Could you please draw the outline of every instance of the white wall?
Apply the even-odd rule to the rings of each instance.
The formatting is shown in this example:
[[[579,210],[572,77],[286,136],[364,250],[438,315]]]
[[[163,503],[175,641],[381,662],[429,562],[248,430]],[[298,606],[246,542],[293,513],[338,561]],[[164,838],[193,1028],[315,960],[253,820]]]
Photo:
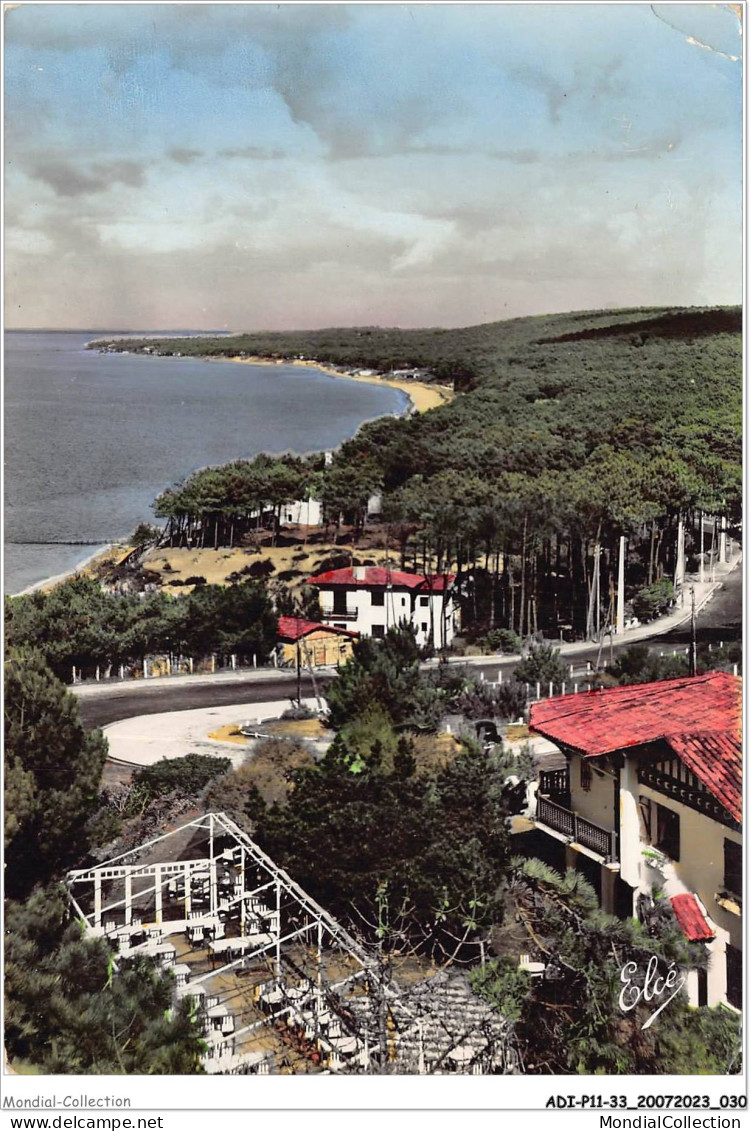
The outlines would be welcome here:
[[[708,1005],[713,1006],[726,1000],[726,943],[742,949],[743,935],[741,914],[735,914],[716,903],[716,895],[724,889],[724,839],[742,845],[741,834],[641,783],[638,797],[652,803],[652,840],[656,834],[654,805],[658,804],[678,814],[680,819],[680,859],[660,871],[641,855],[640,889],[647,892],[656,884],[664,884],[665,894],[669,897],[684,889],[698,896],[716,930],[716,937],[707,947],[710,958],[707,977]],[[693,979],[689,987],[692,1004],[697,1004],[697,979]],[[646,844],[644,828],[642,844]]]
[[[322,507],[320,501],[315,499],[299,500],[283,505],[281,512],[281,525],[299,525],[320,526],[322,522]]]
[[[599,826],[611,831],[616,828],[615,809],[615,784],[611,770],[606,773],[597,770],[589,759],[588,763],[591,773],[591,788],[587,792],[581,785],[581,765],[585,760],[576,754],[571,758],[570,769],[571,808],[581,816]]]
[[[741,950],[743,941],[742,916],[716,902],[716,895],[724,890],[724,840],[742,845],[742,835],[701,813],[637,781],[637,760],[628,758],[620,774],[620,875],[631,887],[648,894],[656,887],[663,887],[667,898],[681,891],[691,892],[699,898],[716,930],[716,937],[707,947],[710,956],[708,972],[708,1005],[714,1005],[726,1000],[726,970],[725,949],[727,942]],[[581,756],[573,754],[570,764],[571,809],[601,827],[612,830],[616,827],[614,804],[614,781],[608,776],[599,777],[592,764],[591,790],[585,792],[580,785]],[[641,801],[648,801],[652,807],[651,818],[652,840],[656,838],[656,804],[677,813],[680,819],[680,859],[662,868],[642,855],[650,843],[641,811]],[[691,1003],[697,1004],[697,977],[690,977],[688,987]]]
[[[334,591],[333,587],[320,589],[321,618],[325,623],[334,624],[339,623],[363,635],[372,636],[374,627],[379,626],[385,631],[405,619],[415,627],[418,646],[423,647],[429,642],[433,631],[435,647],[441,647],[441,618],[443,614],[443,594],[414,595],[408,590],[396,588],[376,591],[365,588],[347,591],[347,612],[356,614],[356,618],[351,620],[339,620],[333,611]],[[450,596],[446,603],[446,617],[444,631],[444,645],[450,644],[455,634],[455,609]],[[383,604],[373,604],[373,598],[378,592],[383,595]],[[419,596],[426,598],[427,604],[423,605]]]
[[[732,945],[742,948],[742,918],[717,904],[714,896],[724,888],[724,841],[728,840],[738,845],[742,845],[742,836],[711,818],[658,793],[649,787],[640,785],[640,796],[679,814],[680,821],[680,860],[673,862],[675,873],[688,890],[698,895],[712,921],[725,932]],[[644,861],[644,879],[648,879],[646,872],[652,872]]]

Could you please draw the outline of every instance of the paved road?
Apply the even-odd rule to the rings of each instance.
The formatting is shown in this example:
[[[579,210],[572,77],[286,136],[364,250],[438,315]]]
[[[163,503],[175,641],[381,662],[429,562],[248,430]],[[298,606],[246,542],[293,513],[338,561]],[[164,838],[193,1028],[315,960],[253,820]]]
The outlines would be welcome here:
[[[726,576],[722,585],[697,619],[697,641],[716,643],[742,640],[742,591],[743,571],[741,567],[734,570]],[[664,635],[661,640],[672,645],[681,643],[688,644],[690,636],[690,627],[688,623]]]
[[[696,618],[696,638],[698,643],[718,643],[742,640],[742,588],[743,572],[740,567],[728,574],[717,591]],[[690,640],[690,623],[688,619],[685,623],[647,641],[637,643],[647,643],[651,650],[659,651],[686,650]],[[567,663],[573,663],[576,674],[585,672],[587,660],[595,667],[600,655],[599,645],[576,652],[575,656],[565,657]],[[498,671],[503,671],[503,678],[510,674],[517,661],[489,661],[481,666],[487,679],[496,680]],[[614,643],[612,651],[614,656],[624,649],[632,646],[637,642],[626,640],[620,643]],[[609,663],[610,644],[607,638],[601,650],[601,664]]]
[[[81,719],[86,727],[101,727],[113,722],[137,716],[207,707],[263,702],[283,699],[288,700],[296,695],[296,680],[270,676],[267,680],[255,680],[251,683],[236,681],[229,683],[215,683],[198,679],[188,684],[153,687],[117,693],[118,689],[113,689],[112,694],[79,699]],[[303,697],[315,694],[310,678],[304,678],[301,683]],[[319,692],[323,692],[329,680],[316,677]]]
[[[210,677],[155,684],[118,685],[107,691],[103,688],[95,695],[81,697],[79,701],[82,720],[87,727],[95,727],[135,716],[208,707],[289,699],[297,693],[295,677],[270,674],[267,679],[257,672],[248,676],[248,683],[239,678],[225,683],[213,681]],[[723,585],[697,617],[697,637],[699,642],[740,640],[742,633],[742,569],[738,568],[726,576]],[[690,636],[689,622],[653,639],[649,644],[651,648],[665,651],[687,646]],[[508,679],[519,660],[516,656],[501,660],[488,657],[486,661],[471,664],[491,680],[497,680],[499,671]],[[588,660],[595,666],[600,655],[599,645],[593,645],[565,659],[574,666],[574,677],[585,671]],[[306,697],[315,693],[309,677],[302,680],[302,692]],[[601,651],[601,663],[609,662],[610,647],[608,640]],[[325,677],[316,677],[319,691],[323,692],[329,680]],[[625,641],[614,645],[614,655],[634,642]]]

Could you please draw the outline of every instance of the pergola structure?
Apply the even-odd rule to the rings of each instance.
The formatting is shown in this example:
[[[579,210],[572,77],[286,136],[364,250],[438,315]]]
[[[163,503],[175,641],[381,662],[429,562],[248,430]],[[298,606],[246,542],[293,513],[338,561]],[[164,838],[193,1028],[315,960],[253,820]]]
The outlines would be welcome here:
[[[506,1023],[495,1015],[494,1029],[484,1017],[477,1036],[467,1039],[464,1009],[454,1034],[442,1020],[428,1042],[414,1038],[424,1030],[425,995],[422,991],[417,1009],[365,948],[263,852],[227,814],[211,812],[101,864],[67,874],[71,903],[90,937],[106,938],[113,948],[115,968],[147,956],[174,975],[176,1000],[190,997],[202,1021],[206,1045],[204,1068],[210,1073],[342,1072],[513,1071]]]

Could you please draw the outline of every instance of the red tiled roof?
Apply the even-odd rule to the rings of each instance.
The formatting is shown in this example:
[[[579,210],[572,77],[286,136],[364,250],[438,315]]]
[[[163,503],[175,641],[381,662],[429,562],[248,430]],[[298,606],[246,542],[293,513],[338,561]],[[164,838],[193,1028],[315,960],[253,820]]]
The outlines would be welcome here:
[[[682,761],[703,783],[737,822],[742,822],[742,747],[740,738],[732,734],[718,732],[714,733],[686,733],[669,735],[666,740],[668,744]]]
[[[455,579],[455,575],[451,573],[445,574],[426,575],[424,588],[434,592],[441,592],[449,587]]]
[[[353,586],[358,588],[391,586],[395,588],[405,588],[411,590],[423,588],[433,591],[441,591],[444,585],[455,579],[453,574],[427,576],[381,567],[354,567],[325,572],[308,578],[306,583],[323,587],[341,585]]]
[[[590,757],[662,739],[671,734],[724,732],[739,735],[741,715],[741,680],[726,672],[711,672],[706,675],[610,688],[548,699],[532,705],[529,724],[532,729],[552,740]]]
[[[351,632],[318,622],[313,622],[302,618],[283,616],[278,618],[278,636],[282,639],[293,641],[300,639],[314,631],[327,631],[338,635],[345,634],[357,637],[357,633]]]
[[[709,925],[694,894],[687,893],[673,896],[670,901],[679,925],[688,941],[709,941],[715,937],[715,933]]]
[[[742,796],[741,705],[741,680],[725,672],[712,672],[705,675],[618,687],[549,699],[532,705],[529,727],[551,740],[591,757],[663,740],[737,821],[741,821]]]

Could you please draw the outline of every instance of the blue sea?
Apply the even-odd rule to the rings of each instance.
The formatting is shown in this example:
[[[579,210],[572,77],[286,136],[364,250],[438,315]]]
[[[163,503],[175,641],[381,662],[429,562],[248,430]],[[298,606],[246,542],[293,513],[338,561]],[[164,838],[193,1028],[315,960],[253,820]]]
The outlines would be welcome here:
[[[140,521],[153,521],[151,504],[160,491],[199,468],[265,452],[306,452],[333,448],[354,434],[363,421],[406,410],[407,397],[393,388],[343,380],[312,368],[235,364],[194,359],[102,354],[85,348],[87,341],[119,333],[102,330],[85,332],[8,332],[5,336],[5,419],[4,592],[14,594],[42,580],[70,570],[110,542],[129,535]]]

